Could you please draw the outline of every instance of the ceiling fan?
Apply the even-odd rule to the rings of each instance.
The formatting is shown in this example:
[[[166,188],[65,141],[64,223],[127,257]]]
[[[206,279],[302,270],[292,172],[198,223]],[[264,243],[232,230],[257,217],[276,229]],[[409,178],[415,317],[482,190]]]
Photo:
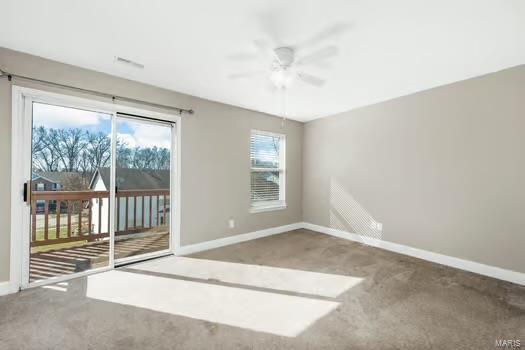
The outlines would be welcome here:
[[[316,66],[322,68],[327,68],[331,66],[325,61],[337,55],[339,51],[338,47],[334,45],[329,45],[301,57],[297,53],[303,51],[305,47],[314,45],[329,38],[340,34],[347,29],[347,25],[337,24],[320,33],[298,45],[276,47],[266,40],[261,39],[253,41],[257,51],[257,55],[242,53],[230,56],[233,60],[241,61],[250,60],[256,58],[262,59],[264,64],[263,68],[251,71],[237,73],[229,75],[229,79],[238,79],[256,77],[267,77],[277,89],[287,89],[294,81],[299,81],[317,87],[321,87],[325,82],[325,80],[307,72],[308,66]]]

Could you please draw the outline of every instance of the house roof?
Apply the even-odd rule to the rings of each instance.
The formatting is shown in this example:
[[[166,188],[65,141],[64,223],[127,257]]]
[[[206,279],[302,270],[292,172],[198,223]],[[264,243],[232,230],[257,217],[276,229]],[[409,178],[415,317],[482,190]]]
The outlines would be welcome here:
[[[128,168],[116,168],[117,176],[116,180],[118,188],[122,190],[153,189],[170,189],[170,170],[144,170]],[[99,176],[103,182],[106,189],[109,189],[110,185],[110,167],[102,167],[97,170],[92,179],[90,184],[90,188],[94,187]]]
[[[73,177],[84,178],[89,178],[89,174],[84,176],[79,172],[51,171],[40,171],[38,172],[33,172],[32,176],[32,180],[37,180],[35,179],[42,178],[53,183],[63,184],[65,180]]]

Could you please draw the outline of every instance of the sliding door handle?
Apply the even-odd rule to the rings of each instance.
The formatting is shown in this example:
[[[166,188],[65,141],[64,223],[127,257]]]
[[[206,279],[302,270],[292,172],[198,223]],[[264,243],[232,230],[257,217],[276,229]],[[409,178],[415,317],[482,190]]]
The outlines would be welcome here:
[[[28,181],[24,183],[23,188],[23,201],[26,203],[30,203],[30,195],[31,181]]]

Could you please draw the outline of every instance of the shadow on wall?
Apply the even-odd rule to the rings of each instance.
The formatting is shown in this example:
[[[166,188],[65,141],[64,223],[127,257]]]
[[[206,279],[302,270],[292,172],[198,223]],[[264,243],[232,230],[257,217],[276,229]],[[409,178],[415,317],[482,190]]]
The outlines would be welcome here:
[[[367,243],[367,239],[382,240],[382,223],[378,222],[337,180],[332,177],[330,183],[330,228],[357,234],[362,239],[362,243]]]

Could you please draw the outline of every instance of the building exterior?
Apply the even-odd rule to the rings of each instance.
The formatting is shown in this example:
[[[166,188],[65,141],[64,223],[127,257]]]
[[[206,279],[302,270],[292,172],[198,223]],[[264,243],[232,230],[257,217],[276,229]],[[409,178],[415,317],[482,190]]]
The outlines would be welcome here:
[[[90,174],[85,175],[78,172],[44,171],[46,172],[33,172],[31,182],[31,191],[49,191],[72,190],[86,190],[88,183],[86,180]],[[45,202],[41,200],[37,200],[35,204],[37,213],[41,213],[45,210],[44,206]],[[49,206],[49,210],[53,213],[56,209],[56,204],[54,201],[50,201]],[[66,206],[64,202],[62,206]]]
[[[116,232],[138,231],[167,224],[169,219],[169,210],[170,170],[144,170],[128,168],[118,168],[116,180],[118,193],[117,200],[117,217],[115,218]],[[94,232],[108,232],[109,224],[109,201],[108,197],[100,199],[94,199],[92,205],[92,223]],[[110,168],[101,167],[94,174],[88,188],[93,191],[109,191],[110,185]],[[162,190],[168,195],[152,195],[147,193],[153,190]],[[99,221],[101,230],[99,231]]]

